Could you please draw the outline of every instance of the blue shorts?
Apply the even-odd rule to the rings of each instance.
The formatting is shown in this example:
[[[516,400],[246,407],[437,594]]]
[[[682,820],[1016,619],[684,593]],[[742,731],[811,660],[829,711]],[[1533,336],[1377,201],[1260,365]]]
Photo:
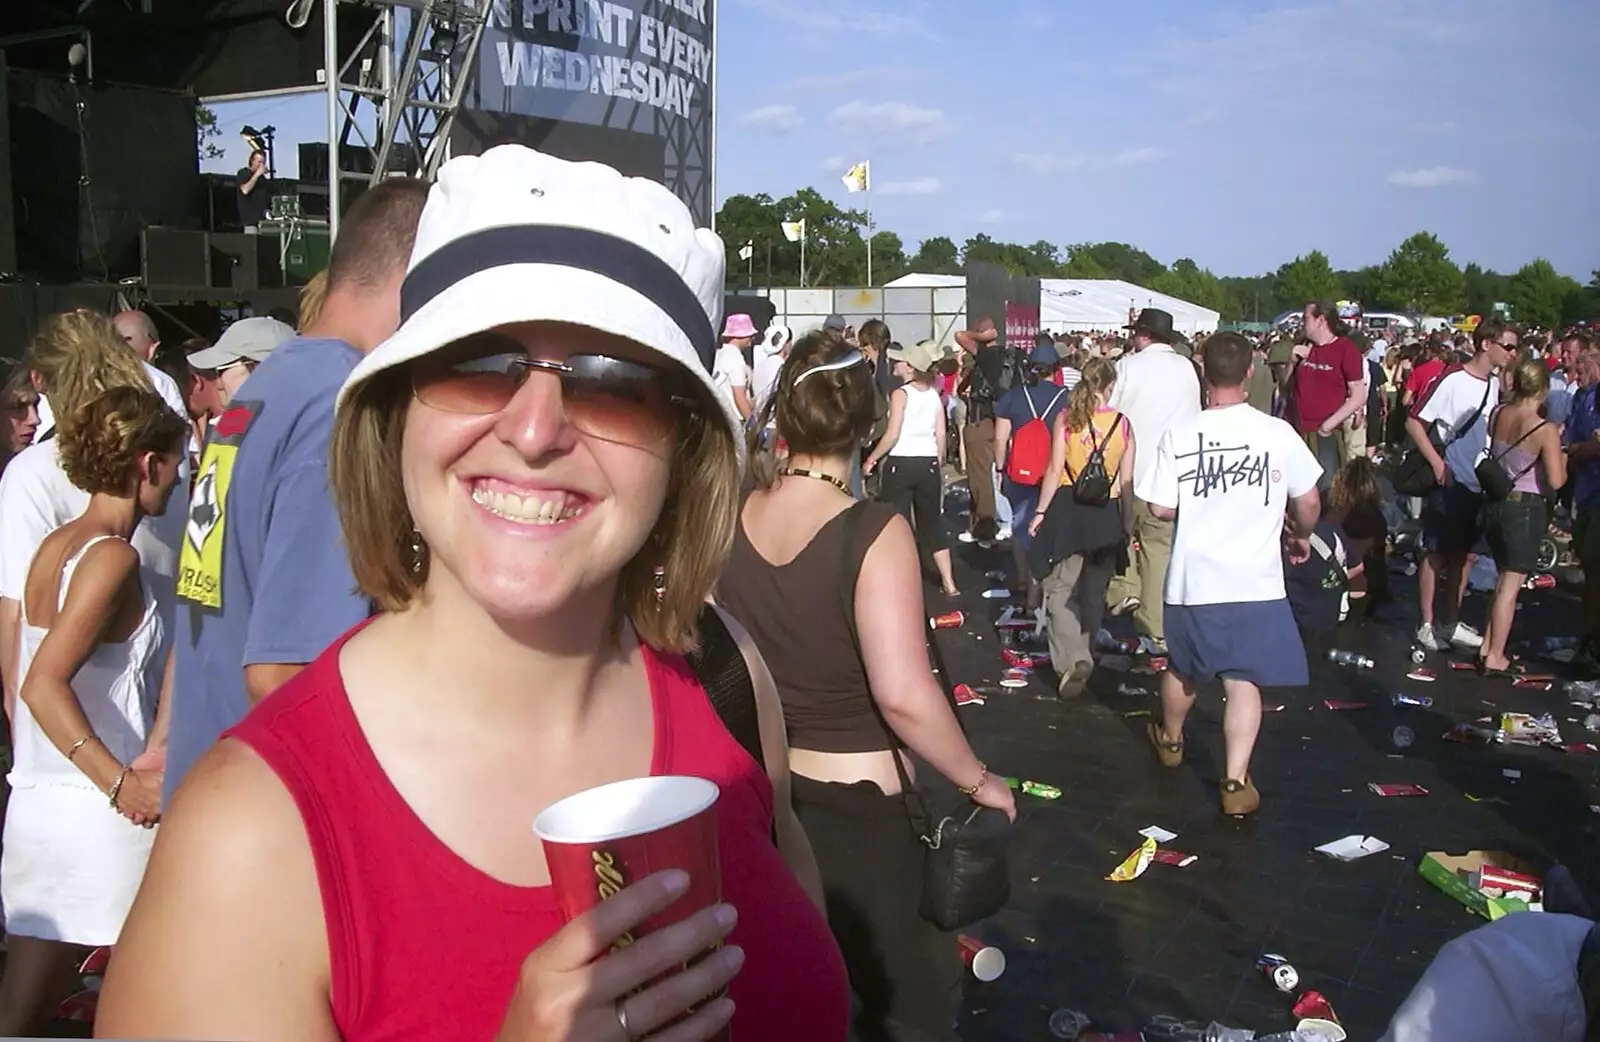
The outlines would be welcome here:
[[[1295,687],[1309,684],[1308,667],[1302,639],[1287,598],[1273,601],[1186,605],[1165,604],[1163,617],[1170,669],[1184,679],[1197,683],[1217,678],[1248,681],[1260,687]]]

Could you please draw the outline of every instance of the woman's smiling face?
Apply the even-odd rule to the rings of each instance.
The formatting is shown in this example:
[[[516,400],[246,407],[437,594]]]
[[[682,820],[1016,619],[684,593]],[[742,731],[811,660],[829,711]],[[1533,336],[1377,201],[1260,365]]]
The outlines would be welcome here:
[[[584,327],[546,323],[527,323],[501,328],[416,364],[401,449],[402,476],[412,519],[430,554],[429,584],[452,582],[494,618],[518,622],[548,617],[584,594],[612,591],[619,573],[646,543],[663,509],[672,472],[672,366],[659,355],[633,342]],[[617,371],[640,373],[639,366],[649,367],[636,386],[613,378]],[[579,375],[561,372],[551,366],[577,366]],[[582,379],[582,372],[599,372],[602,379]]]

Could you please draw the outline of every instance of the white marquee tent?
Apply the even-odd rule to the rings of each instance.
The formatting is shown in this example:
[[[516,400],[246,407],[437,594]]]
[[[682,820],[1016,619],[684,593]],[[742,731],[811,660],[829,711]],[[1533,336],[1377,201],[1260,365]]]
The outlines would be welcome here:
[[[1217,330],[1221,315],[1216,311],[1120,280],[1066,279],[1041,279],[1041,326],[1052,333],[1117,330],[1128,324],[1128,308],[1156,307],[1172,313],[1175,328],[1188,336]],[[911,273],[888,283],[887,288],[965,288],[965,276]]]

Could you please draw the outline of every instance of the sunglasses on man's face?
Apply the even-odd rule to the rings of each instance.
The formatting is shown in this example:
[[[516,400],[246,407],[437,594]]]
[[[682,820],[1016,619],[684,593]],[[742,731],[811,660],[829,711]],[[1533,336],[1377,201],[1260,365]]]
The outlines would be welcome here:
[[[419,403],[444,412],[473,415],[495,414],[507,407],[534,373],[545,373],[559,379],[566,418],[581,432],[608,441],[640,446],[659,443],[671,435],[680,412],[699,406],[684,375],[636,361],[597,353],[574,353],[561,362],[530,358],[518,340],[499,334],[482,334],[469,337],[441,352],[417,361],[412,372],[413,393]]]

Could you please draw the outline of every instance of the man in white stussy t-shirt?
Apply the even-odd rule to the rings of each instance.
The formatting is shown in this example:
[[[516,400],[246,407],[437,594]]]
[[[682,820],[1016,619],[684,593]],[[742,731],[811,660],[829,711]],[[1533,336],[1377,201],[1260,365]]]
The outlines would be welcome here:
[[[1286,540],[1291,560],[1304,561],[1320,510],[1321,465],[1289,424],[1249,407],[1247,387],[1254,362],[1251,344],[1235,333],[1219,333],[1205,341],[1203,366],[1209,404],[1198,416],[1175,424],[1160,438],[1151,467],[1136,481],[1135,492],[1156,518],[1177,520],[1164,590],[1164,622],[1170,663],[1162,679],[1162,719],[1146,728],[1163,766],[1178,767],[1183,759],[1183,726],[1199,683],[1219,677],[1227,697],[1224,720],[1226,770],[1220,785],[1222,812],[1236,816],[1256,811],[1261,800],[1248,771],[1260,723],[1262,686],[1300,686],[1309,682],[1305,653],[1283,581],[1283,548]]]

